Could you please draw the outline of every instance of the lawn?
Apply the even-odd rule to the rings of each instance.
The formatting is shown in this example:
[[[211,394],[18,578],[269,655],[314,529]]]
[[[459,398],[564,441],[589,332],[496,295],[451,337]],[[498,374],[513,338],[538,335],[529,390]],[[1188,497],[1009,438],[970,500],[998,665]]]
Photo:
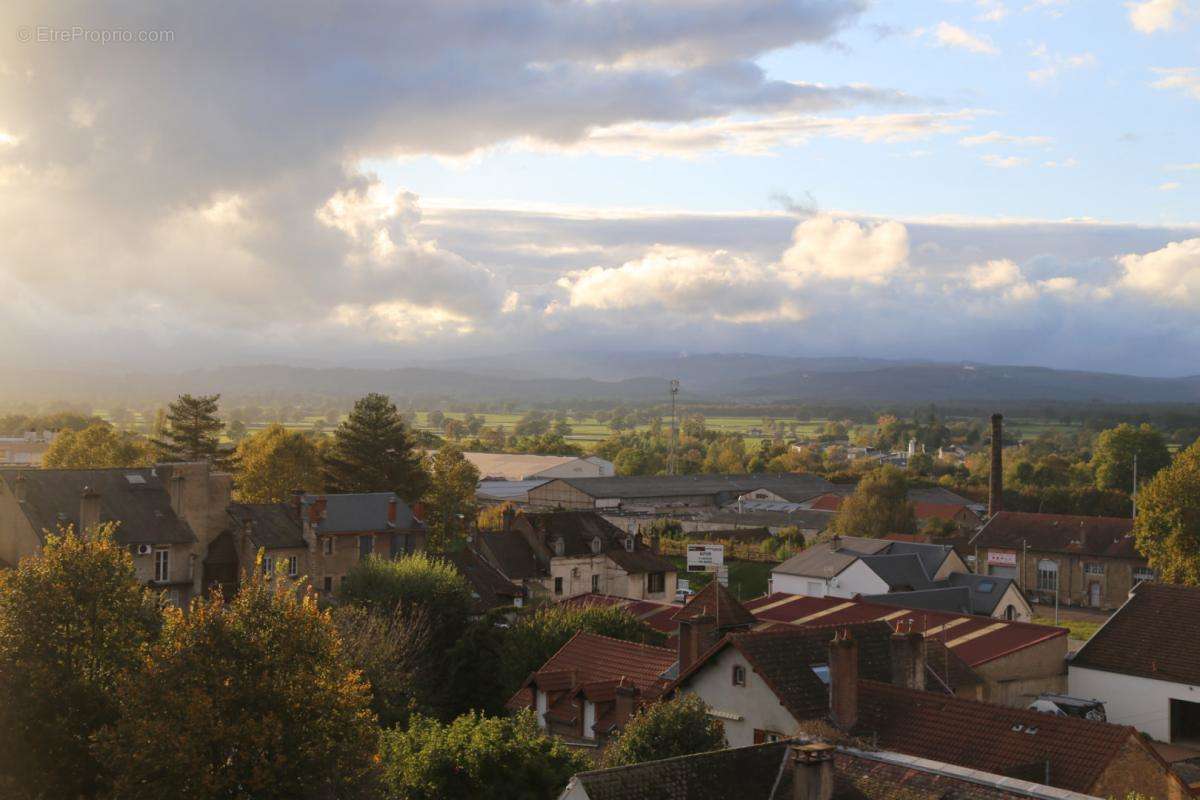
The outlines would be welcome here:
[[[770,570],[777,564],[769,562],[739,561],[730,561],[727,565],[729,569],[729,589],[738,599],[747,600],[766,594]],[[697,591],[707,585],[714,577],[714,573],[696,572],[684,572],[686,559],[681,556],[666,556],[679,568],[678,579],[688,580],[691,590]]]
[[[1067,628],[1069,632],[1069,638],[1086,642],[1098,630],[1102,623],[1083,620],[1061,619],[1057,626]],[[1037,624],[1051,626],[1055,625],[1053,617],[1033,617],[1032,623]]]

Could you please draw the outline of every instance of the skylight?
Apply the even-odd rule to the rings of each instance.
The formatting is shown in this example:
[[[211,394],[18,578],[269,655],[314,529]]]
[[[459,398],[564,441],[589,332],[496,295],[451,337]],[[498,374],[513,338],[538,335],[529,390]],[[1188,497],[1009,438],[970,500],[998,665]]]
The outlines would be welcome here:
[[[830,682],[830,677],[829,666],[826,664],[817,664],[811,665],[811,669],[821,682],[827,686]]]

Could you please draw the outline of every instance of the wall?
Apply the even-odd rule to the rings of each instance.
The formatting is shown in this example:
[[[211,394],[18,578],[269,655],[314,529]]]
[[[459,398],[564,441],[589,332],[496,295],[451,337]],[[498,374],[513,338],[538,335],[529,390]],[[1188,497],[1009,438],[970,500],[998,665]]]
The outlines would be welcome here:
[[[592,510],[595,505],[593,498],[559,480],[553,480],[528,491],[529,506],[536,507]]]
[[[967,573],[971,571],[961,557],[956,551],[951,551],[944,560],[935,573],[933,577],[934,580],[940,580],[944,579],[951,574],[963,573]]]
[[[1066,671],[1067,637],[1063,634],[978,665],[973,668],[986,682],[983,700],[997,704],[1012,707],[1025,707],[1043,692],[1064,693],[1067,687]]]
[[[0,480],[0,559],[12,567],[17,567],[21,558],[38,554],[41,549],[41,540],[21,508],[14,495],[5,481]]]
[[[727,647],[722,653],[689,678],[681,691],[698,695],[711,709],[723,713],[718,718],[723,722],[729,747],[740,747],[754,744],[754,729],[760,729],[787,735],[795,733],[799,722],[783,708],[775,694],[735,648]],[[746,671],[746,686],[732,685],[732,668],[739,663]],[[735,715],[742,719],[727,719],[725,715]]]
[[[782,593],[804,595],[818,597],[825,597],[828,593],[827,582],[823,579],[806,577],[772,572],[769,590],[773,593]]]
[[[1147,566],[1144,559],[1104,558],[1028,550],[1023,557],[1019,548],[1017,554],[1017,579],[1031,600],[1036,597],[1042,605],[1054,605],[1054,591],[1042,592],[1037,590],[1037,563],[1043,559],[1056,562],[1059,567],[1059,585],[1058,600],[1061,605],[1090,606],[1089,586],[1093,583],[1101,584],[1101,609],[1116,609],[1124,603],[1134,585],[1132,575],[1134,569]],[[1099,563],[1104,565],[1104,575],[1089,575],[1084,573],[1084,563]],[[988,547],[979,548],[979,563],[986,565]],[[994,548],[1006,552],[1010,548]]]
[[[1104,701],[1108,721],[1117,724],[1130,725],[1160,741],[1170,741],[1169,701],[1173,698],[1200,703],[1200,687],[1102,671],[1068,665],[1068,693],[1074,696]]]
[[[1099,780],[1089,790],[1089,794],[1099,797],[1125,798],[1132,793],[1159,800],[1184,800],[1192,795],[1173,775],[1162,761],[1149,751],[1149,747],[1131,736],[1117,757],[1102,774]]]
[[[1008,605],[1012,605],[1016,611],[1014,621],[1029,622],[1032,618],[1032,609],[1019,590],[1014,584],[1010,584],[991,615],[997,619],[1005,619],[1005,609]]]

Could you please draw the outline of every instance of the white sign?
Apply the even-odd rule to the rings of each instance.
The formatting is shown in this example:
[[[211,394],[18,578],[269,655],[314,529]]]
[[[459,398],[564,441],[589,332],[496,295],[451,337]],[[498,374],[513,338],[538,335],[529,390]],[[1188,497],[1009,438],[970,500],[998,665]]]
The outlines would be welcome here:
[[[710,571],[724,564],[724,545],[716,544],[687,544],[687,565],[688,571]]]
[[[724,566],[719,566],[715,568],[716,570],[716,576],[719,583],[724,586],[728,587],[729,583],[729,578],[728,567]]]
[[[999,551],[989,550],[987,557],[987,562],[989,565],[1006,566],[1016,566],[1017,562],[1017,553],[1014,551]]]

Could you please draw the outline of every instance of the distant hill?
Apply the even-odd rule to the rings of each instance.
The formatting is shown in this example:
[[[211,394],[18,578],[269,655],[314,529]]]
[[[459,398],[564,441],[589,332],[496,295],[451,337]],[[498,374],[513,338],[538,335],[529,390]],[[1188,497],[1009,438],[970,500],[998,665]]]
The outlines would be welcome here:
[[[448,361],[438,365],[407,366],[391,369],[298,367],[283,365],[236,366],[174,373],[84,373],[61,371],[9,370],[0,386],[0,403],[64,401],[132,404],[161,402],[183,392],[221,393],[228,398],[274,398],[283,403],[300,396],[357,397],[374,390],[401,398],[544,402],[593,400],[638,403],[667,400],[667,380],[677,376],[682,383],[681,400],[686,402],[779,403],[791,402],[879,406],[933,403],[990,404],[1047,403],[1096,404],[1200,403],[1200,377],[1154,378],[1031,367],[847,358],[782,358],[751,354],[539,353]]]

